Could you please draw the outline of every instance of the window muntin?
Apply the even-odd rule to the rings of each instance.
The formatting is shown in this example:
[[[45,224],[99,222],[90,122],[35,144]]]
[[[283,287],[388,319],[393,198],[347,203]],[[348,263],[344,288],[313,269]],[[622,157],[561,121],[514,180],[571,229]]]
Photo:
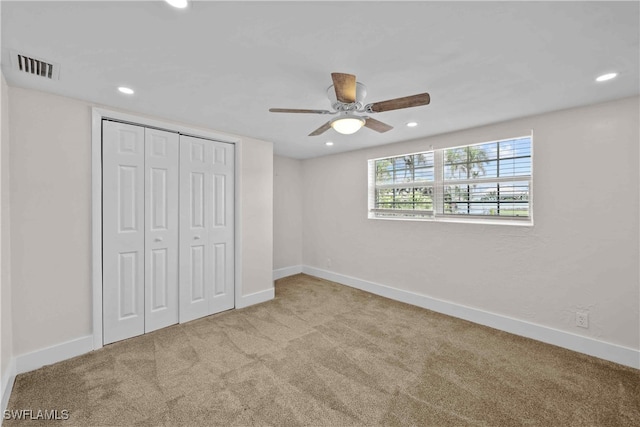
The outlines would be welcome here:
[[[439,217],[517,220],[531,220],[532,136],[527,136],[503,140],[380,159],[370,161],[370,191],[370,218],[420,218],[435,219]]]

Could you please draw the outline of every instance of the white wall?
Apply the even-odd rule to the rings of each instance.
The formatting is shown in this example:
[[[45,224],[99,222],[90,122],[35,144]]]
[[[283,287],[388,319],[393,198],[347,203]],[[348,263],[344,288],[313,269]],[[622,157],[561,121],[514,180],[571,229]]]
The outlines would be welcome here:
[[[91,291],[91,111],[87,104],[72,99],[11,87],[10,92],[11,181],[12,275],[14,318],[14,353],[18,355],[91,334],[92,330]]]
[[[273,162],[274,174],[273,182],[274,192],[273,202],[274,210],[273,232],[274,236],[273,269],[275,270],[295,266],[300,266],[302,262],[302,179],[301,160],[278,156],[274,156]]]
[[[249,138],[243,138],[241,146],[241,178],[242,184],[241,207],[242,217],[240,231],[243,251],[240,261],[242,265],[242,285],[243,295],[255,294],[268,289],[273,290],[272,270],[273,256],[273,144]]]
[[[8,88],[4,77],[0,72],[0,96],[1,100],[0,109],[0,240],[0,364],[1,379],[0,392],[2,396],[2,410],[8,399],[4,394],[13,374],[11,360],[13,353],[12,307],[10,264],[11,257],[10,250],[10,238],[11,234],[10,223],[10,188],[9,183],[10,159],[9,146],[10,142],[9,135],[9,127]]]
[[[536,116],[430,138],[312,159],[303,161],[303,264],[309,266],[419,294],[634,349],[640,349],[639,276],[639,99],[635,97],[613,102]],[[534,227],[434,222],[380,220],[367,219],[367,159],[444,147],[494,140],[527,134],[532,128],[534,132]],[[576,310],[588,310],[590,318],[590,329],[576,328],[575,315]]]
[[[18,356],[92,334],[91,233],[91,103],[21,88],[10,88],[9,107],[11,118],[11,197],[12,267],[14,355]],[[242,235],[242,295],[272,289],[272,143],[242,138],[239,153],[240,158],[241,214],[239,228]]]

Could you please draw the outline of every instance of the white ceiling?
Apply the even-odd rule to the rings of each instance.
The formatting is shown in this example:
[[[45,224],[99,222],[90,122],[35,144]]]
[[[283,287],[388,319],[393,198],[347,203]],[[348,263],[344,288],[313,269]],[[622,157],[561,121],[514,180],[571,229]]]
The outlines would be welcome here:
[[[193,2],[186,11],[174,9],[163,2],[16,2],[2,1],[2,69],[9,85],[31,88],[231,133],[272,141],[277,154],[301,159],[443,133],[513,118],[639,94],[639,2],[252,2]],[[330,72],[353,73],[368,87],[367,103],[429,91],[431,105],[376,114],[375,118],[396,127],[383,135],[366,128],[353,135],[339,135],[332,129],[317,137],[306,136],[328,120],[324,115],[268,113],[270,107],[317,109],[331,108],[325,91],[331,84]],[[19,73],[11,67],[9,49],[62,64],[58,82]],[[595,76],[614,70],[620,77],[605,83],[594,83]],[[123,84],[137,91],[133,96],[122,95],[115,89]],[[418,121],[418,127],[406,128],[407,121]],[[331,148],[323,145],[328,139],[336,144]]]

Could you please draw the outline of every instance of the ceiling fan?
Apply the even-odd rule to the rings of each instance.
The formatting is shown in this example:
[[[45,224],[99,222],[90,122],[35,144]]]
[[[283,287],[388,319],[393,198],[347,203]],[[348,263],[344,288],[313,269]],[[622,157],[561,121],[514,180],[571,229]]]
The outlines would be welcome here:
[[[327,90],[327,94],[332,104],[334,111],[326,110],[270,108],[269,112],[286,113],[302,113],[338,115],[308,135],[315,136],[320,135],[331,128],[342,134],[352,134],[356,132],[363,126],[381,133],[390,131],[393,127],[368,116],[355,114],[360,113],[370,114],[425,105],[430,104],[430,95],[426,93],[403,97],[380,102],[370,103],[365,105],[363,101],[366,96],[366,88],[364,84],[356,82],[356,75],[341,73],[331,73],[333,84]]]

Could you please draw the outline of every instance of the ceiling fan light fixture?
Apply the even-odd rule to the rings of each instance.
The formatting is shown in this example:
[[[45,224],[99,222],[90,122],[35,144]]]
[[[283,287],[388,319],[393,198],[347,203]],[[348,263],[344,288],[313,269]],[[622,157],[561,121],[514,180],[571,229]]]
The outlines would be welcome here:
[[[365,124],[365,120],[359,117],[351,115],[345,115],[331,121],[330,125],[333,129],[339,133],[347,135],[352,134],[358,131]]]

